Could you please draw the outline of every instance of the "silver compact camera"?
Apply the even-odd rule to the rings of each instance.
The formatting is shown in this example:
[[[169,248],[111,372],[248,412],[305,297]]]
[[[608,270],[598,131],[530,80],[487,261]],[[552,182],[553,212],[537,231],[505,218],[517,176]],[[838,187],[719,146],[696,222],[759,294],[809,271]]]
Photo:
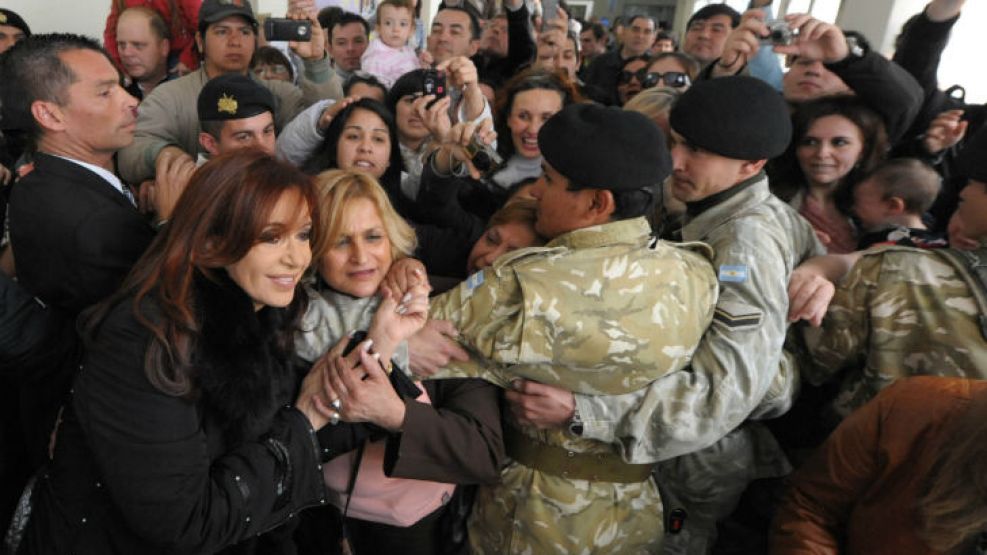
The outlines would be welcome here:
[[[764,41],[774,45],[787,46],[792,44],[798,35],[798,31],[791,29],[786,21],[782,20],[774,20],[766,23],[769,30],[769,34]]]

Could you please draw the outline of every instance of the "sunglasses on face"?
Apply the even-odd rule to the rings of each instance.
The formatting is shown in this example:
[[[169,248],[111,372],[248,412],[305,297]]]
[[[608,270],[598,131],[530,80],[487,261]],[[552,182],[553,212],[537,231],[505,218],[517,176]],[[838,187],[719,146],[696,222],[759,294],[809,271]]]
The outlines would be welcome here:
[[[691,81],[689,77],[686,73],[673,71],[663,73],[655,72],[648,73],[642,78],[638,77],[644,88],[650,88],[656,86],[660,81],[664,81],[665,86],[676,89],[685,87],[690,85]]]
[[[642,68],[635,72],[633,72],[626,70],[622,70],[618,75],[618,84],[626,84],[630,82],[632,78],[637,80],[641,84],[645,78],[647,74],[647,68]]]

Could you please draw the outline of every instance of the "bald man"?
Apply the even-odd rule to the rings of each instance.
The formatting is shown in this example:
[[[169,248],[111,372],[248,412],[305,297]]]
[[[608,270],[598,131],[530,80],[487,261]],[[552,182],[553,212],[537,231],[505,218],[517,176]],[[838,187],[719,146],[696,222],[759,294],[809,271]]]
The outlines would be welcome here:
[[[122,67],[130,82],[126,90],[138,99],[143,99],[155,86],[168,79],[167,62],[170,46],[168,26],[157,12],[145,7],[134,7],[123,10],[117,22],[117,46]]]

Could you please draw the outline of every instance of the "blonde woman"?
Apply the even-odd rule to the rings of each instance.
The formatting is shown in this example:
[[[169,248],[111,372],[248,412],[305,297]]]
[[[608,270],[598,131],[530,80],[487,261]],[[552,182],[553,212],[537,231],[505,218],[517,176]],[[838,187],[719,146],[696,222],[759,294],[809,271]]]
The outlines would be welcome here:
[[[356,553],[435,553],[449,540],[439,537],[439,527],[457,484],[496,483],[503,456],[497,388],[480,380],[441,380],[415,384],[403,373],[407,367],[406,338],[424,322],[428,289],[424,280],[402,299],[394,299],[381,284],[394,262],[411,254],[416,244],[413,229],[398,216],[380,185],[370,175],[358,171],[332,170],[316,177],[321,223],[327,230],[327,242],[315,246],[314,263],[318,276],[296,346],[302,358],[315,361],[335,345],[347,343],[347,333],[366,330],[387,375],[365,365],[351,368],[335,362],[329,365],[328,377],[331,400],[342,424],[327,427],[319,439],[329,458],[339,455],[323,467],[331,502],[342,516],[344,535]],[[394,310],[417,321],[398,337],[377,330],[377,314]]]

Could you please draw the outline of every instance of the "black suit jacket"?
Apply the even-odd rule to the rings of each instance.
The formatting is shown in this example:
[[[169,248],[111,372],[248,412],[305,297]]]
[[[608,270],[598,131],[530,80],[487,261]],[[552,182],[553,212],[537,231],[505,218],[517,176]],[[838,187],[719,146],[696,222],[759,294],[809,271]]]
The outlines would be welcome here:
[[[153,231],[128,198],[97,174],[73,162],[38,152],[34,170],[13,186],[9,206],[9,224],[19,283],[28,293],[45,303],[45,309],[32,302],[23,304],[25,322],[29,321],[45,329],[30,336],[31,345],[19,344],[15,358],[7,351],[0,367],[4,376],[14,376],[20,405],[16,421],[5,421],[4,426],[18,429],[23,443],[16,446],[5,440],[0,449],[3,454],[24,452],[33,468],[47,459],[47,447],[57,412],[63,402],[78,363],[80,344],[74,322],[82,310],[113,293],[153,238]]]
[[[10,230],[19,281],[29,291],[45,303],[73,318],[82,310],[113,293],[153,238],[153,231],[128,198],[97,174],[75,163],[39,152],[35,157],[35,169],[14,185],[10,201]]]

